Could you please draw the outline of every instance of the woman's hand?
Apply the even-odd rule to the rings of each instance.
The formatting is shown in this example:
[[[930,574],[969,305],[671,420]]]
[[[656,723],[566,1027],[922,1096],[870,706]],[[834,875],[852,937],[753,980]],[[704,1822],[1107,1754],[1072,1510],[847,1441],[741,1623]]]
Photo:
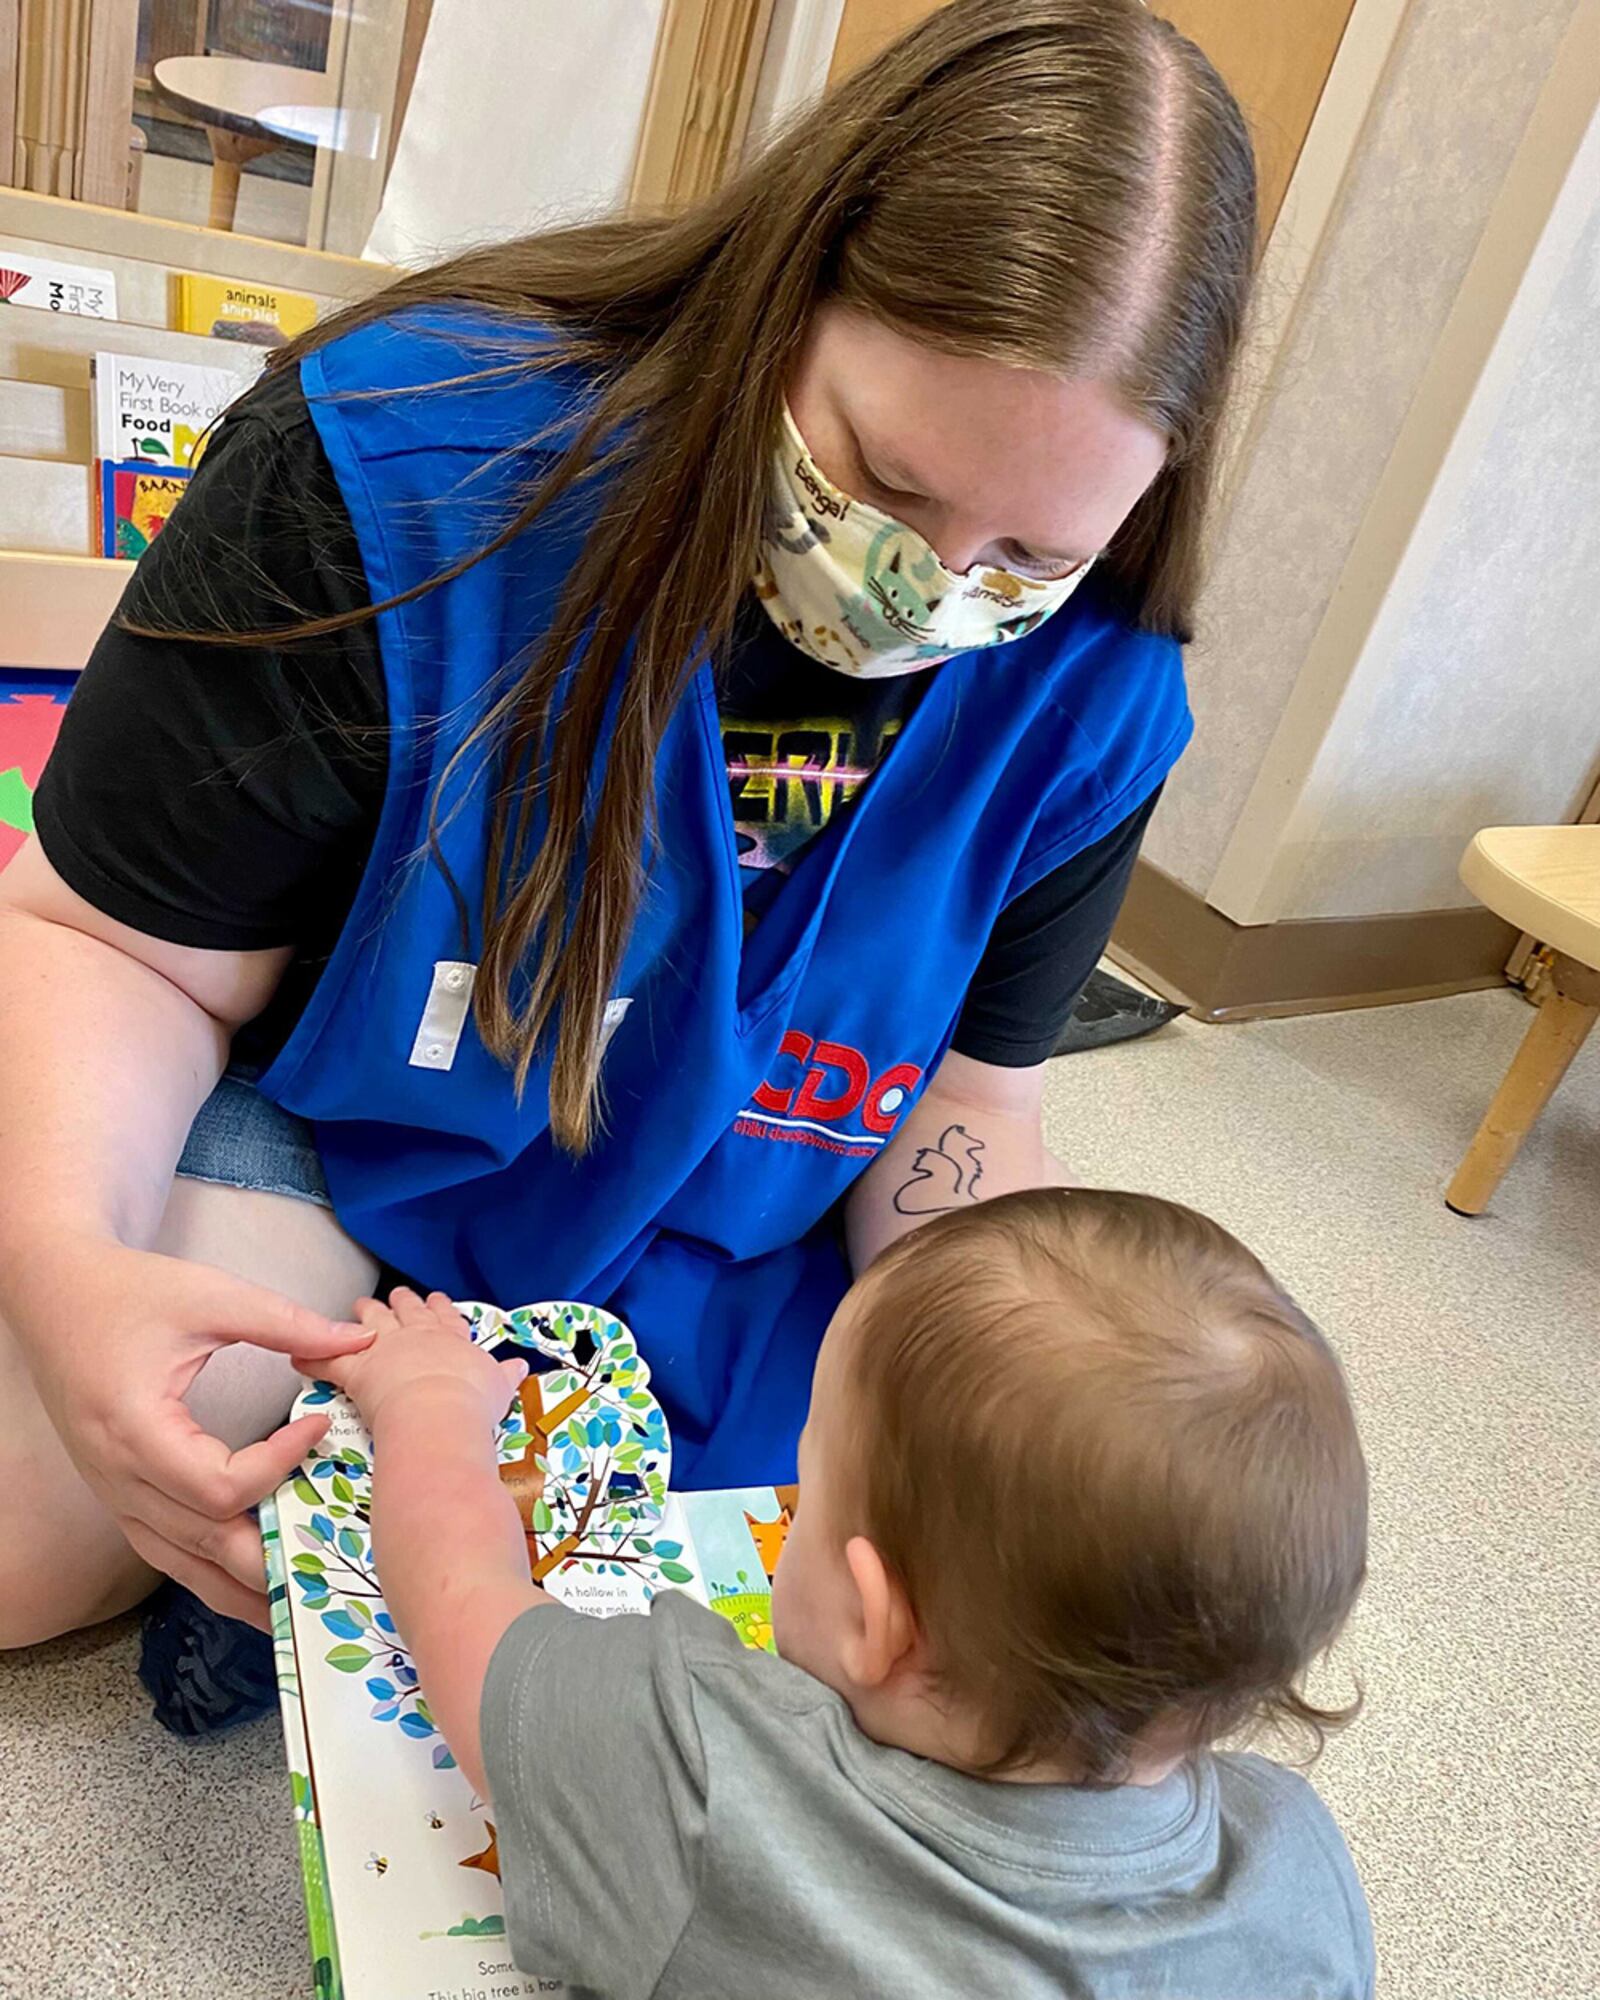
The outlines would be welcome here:
[[[387,1307],[367,1298],[357,1303],[356,1316],[363,1329],[377,1336],[366,1349],[326,1361],[296,1355],[295,1364],[305,1373],[334,1384],[354,1400],[375,1437],[383,1412],[400,1397],[464,1391],[481,1406],[486,1432],[492,1434],[529,1370],[526,1361],[516,1358],[500,1361],[472,1343],[468,1324],[443,1292],[433,1292],[425,1301],[411,1288],[397,1287]]]
[[[95,1239],[60,1246],[30,1259],[26,1283],[12,1287],[14,1310],[27,1321],[29,1360],[42,1401],[79,1471],[140,1557],[194,1591],[215,1610],[269,1629],[259,1534],[247,1510],[289,1476],[326,1427],[326,1413],[312,1414],[236,1451],[204,1430],[183,1399],[209,1355],[241,1341],[285,1354],[331,1357],[372,1341],[371,1333],[353,1324],[336,1324],[280,1295],[210,1267]]]

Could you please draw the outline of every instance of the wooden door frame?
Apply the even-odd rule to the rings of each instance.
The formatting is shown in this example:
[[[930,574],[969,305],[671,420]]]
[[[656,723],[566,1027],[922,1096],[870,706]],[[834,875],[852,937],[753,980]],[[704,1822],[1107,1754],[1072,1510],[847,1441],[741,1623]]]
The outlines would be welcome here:
[[[1478,240],[1346,552],[1337,584],[1304,654],[1292,690],[1206,891],[1205,901],[1238,924],[1258,927],[1281,919],[1298,877],[1299,857],[1319,820],[1325,794],[1312,783],[1335,712],[1348,741],[1384,685],[1377,664],[1387,657],[1428,578],[1455,501],[1463,490],[1590,209],[1576,198],[1592,186],[1593,163],[1600,163],[1600,108],[1594,89],[1593,52],[1600,47],[1600,0],[1579,0],[1500,184]]]
[[[860,67],[939,9],[948,0],[908,0],[908,6],[891,10],[899,19],[888,34],[884,34],[880,19],[853,25],[849,19],[849,4],[842,7],[834,54],[830,66],[829,82],[836,82],[855,68]]]
[[[14,186],[15,162],[16,98],[20,70],[19,45],[21,17],[19,0],[0,0],[0,185]]]
[[[1271,358],[1281,353],[1334,212],[1411,0],[1355,0],[1263,253],[1263,271],[1248,347],[1256,366],[1243,368],[1230,431],[1230,464],[1245,451],[1270,392]],[[709,17],[728,0],[666,0],[632,186],[634,200],[660,200],[668,188],[696,83],[707,69],[700,41]],[[761,66],[757,51],[771,32],[782,73],[763,80],[763,125],[769,126],[814,98],[832,68],[845,0],[777,0],[778,22],[773,28],[774,0],[731,0],[735,9],[759,7],[765,18],[752,42],[736,129],[744,131]]]
[[[399,136],[408,108],[423,45],[431,18],[433,0],[406,0],[405,14],[387,148],[385,178],[392,167]]]
[[[1277,369],[1288,347],[1311,278],[1412,0],[1355,0],[1264,249],[1253,307],[1229,412],[1227,434],[1219,470],[1216,524],[1218,531],[1264,417],[1278,392]]]
[[[73,52],[83,109],[83,127],[68,198],[119,208],[125,206],[133,99],[138,17],[137,0],[90,0],[84,14],[85,44]],[[20,0],[0,0],[0,186],[15,186],[17,95],[21,74],[19,38],[23,27]]]
[[[658,34],[629,193],[630,206],[648,208],[678,207],[714,189],[742,148],[774,9],[774,0],[667,0]]]

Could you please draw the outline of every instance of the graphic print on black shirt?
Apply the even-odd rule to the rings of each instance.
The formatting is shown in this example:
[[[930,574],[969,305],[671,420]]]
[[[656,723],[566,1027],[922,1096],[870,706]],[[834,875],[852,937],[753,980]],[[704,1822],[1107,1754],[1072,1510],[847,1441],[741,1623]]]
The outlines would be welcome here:
[[[719,719],[748,925],[766,912],[804,850],[864,790],[938,670],[883,679],[857,679],[816,662],[783,639],[753,601],[746,606],[719,681]]]

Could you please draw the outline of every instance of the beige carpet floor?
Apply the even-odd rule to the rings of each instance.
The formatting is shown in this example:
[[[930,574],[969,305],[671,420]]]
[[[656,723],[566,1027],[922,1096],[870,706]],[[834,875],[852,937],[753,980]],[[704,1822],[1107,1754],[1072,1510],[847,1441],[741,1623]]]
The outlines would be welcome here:
[[[1575,2000],[1600,1993],[1600,1676],[1595,1668],[1600,1569],[1600,1046],[1581,1058],[1489,1215],[1470,1223],[1446,1212],[1439,1192],[1530,1016],[1504,992],[1396,1009],[1222,1029],[1180,1023],[1153,1040],[1055,1063],[1048,1112],[1053,1147],[1091,1179],[1158,1191],[1208,1209],[1255,1246],[1327,1329],[1346,1358],[1363,1418],[1375,1494],[1372,1585],[1324,1688],[1337,1693],[1360,1675],[1368,1710],[1319,1765],[1316,1780],[1346,1829],[1374,1906],[1385,2000]],[[133,1678],[133,1620],[0,1661],[0,1999],[305,2000],[309,1990],[278,1732],[272,1721],[208,1744],[180,1746],[154,1728]]]

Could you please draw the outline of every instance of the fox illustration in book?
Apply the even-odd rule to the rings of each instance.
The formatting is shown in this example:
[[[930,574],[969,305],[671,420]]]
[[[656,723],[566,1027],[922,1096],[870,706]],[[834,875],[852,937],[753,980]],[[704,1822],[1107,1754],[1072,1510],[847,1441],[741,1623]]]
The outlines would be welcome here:
[[[765,1574],[770,1582],[775,1575],[777,1564],[793,1519],[792,1507],[784,1504],[776,1521],[761,1521],[745,1510],[744,1519],[749,1529]]]
[[[460,1861],[458,1865],[463,1868],[478,1869],[490,1874],[497,1880],[502,1880],[496,1828],[494,1822],[485,1820],[484,1824],[488,1837],[487,1846],[481,1851]]]

